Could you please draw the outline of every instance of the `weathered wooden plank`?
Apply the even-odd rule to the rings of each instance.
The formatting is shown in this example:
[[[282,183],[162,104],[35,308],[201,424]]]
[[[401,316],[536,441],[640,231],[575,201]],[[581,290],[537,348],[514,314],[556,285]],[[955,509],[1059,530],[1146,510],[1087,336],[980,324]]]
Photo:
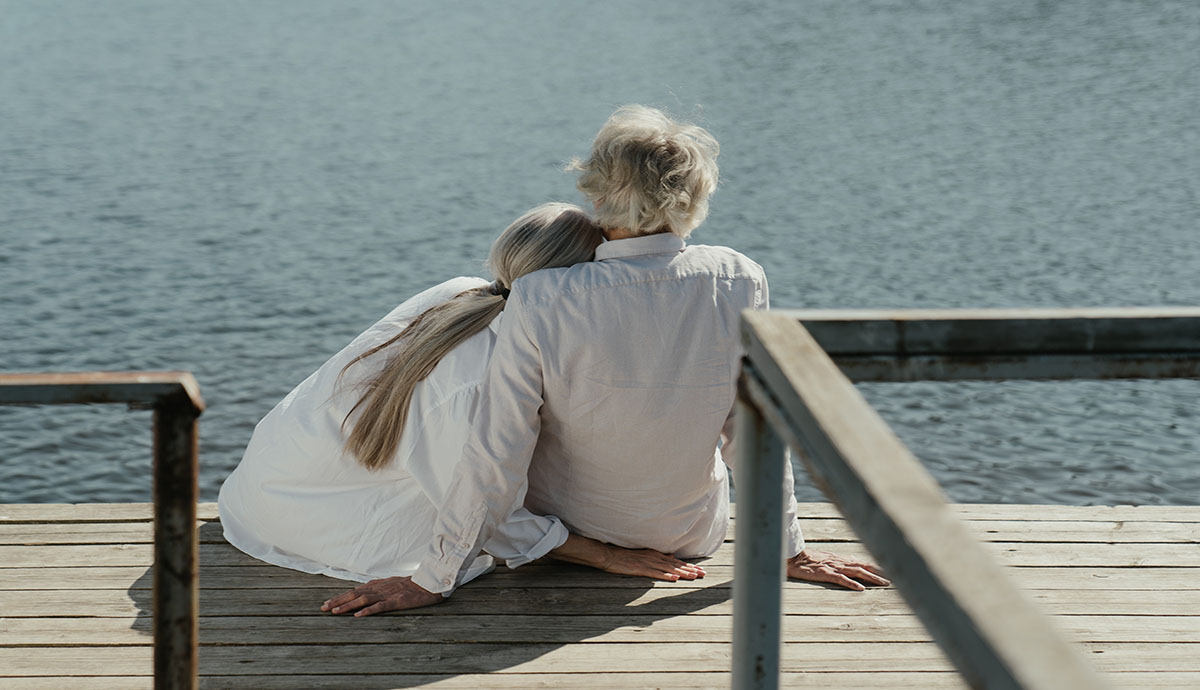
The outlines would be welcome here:
[[[730,642],[730,622],[728,616],[576,615],[461,615],[408,614],[363,618],[325,616],[219,616],[202,618],[201,635],[202,644],[316,644],[327,645],[391,643],[546,643],[615,642],[652,644],[680,642]],[[139,630],[131,629],[129,618],[87,619],[0,619],[3,640],[24,640],[31,645],[35,638],[53,636],[56,625],[61,631],[51,645],[144,645],[150,642],[144,625],[138,623]]]
[[[729,588],[568,589],[526,588],[475,588],[468,586],[424,615],[441,616],[481,613],[500,615],[579,611],[583,614],[609,612],[618,615],[637,612],[644,605],[663,615],[680,615],[690,612],[720,616],[728,613]],[[1032,590],[1025,593],[1043,612],[1068,615],[1126,615],[1191,616],[1200,610],[1200,590]],[[0,612],[9,617],[86,616],[129,617],[150,610],[149,599],[144,590],[135,590],[132,596],[119,590],[94,590],[14,591],[0,591]],[[201,598],[201,616],[329,616],[318,611],[319,604],[344,588],[321,589],[204,589]],[[810,616],[859,614],[864,616],[906,614],[912,612],[896,590],[876,589],[856,593],[807,583],[788,583],[783,595],[785,613]]]
[[[982,541],[1104,543],[1200,543],[1200,523],[1153,522],[1147,521],[1065,521],[1005,520],[974,520],[965,523],[969,532]],[[815,539],[832,541],[836,535],[850,541],[858,541],[848,525],[837,525],[831,520],[817,526],[814,535]],[[806,535],[811,531],[805,524]]]
[[[643,589],[651,587],[664,587],[673,589],[730,587],[732,579],[732,566],[714,566],[707,577],[694,581],[663,582],[642,577],[613,575],[580,566],[556,563],[529,565],[514,571],[502,567],[468,585],[471,589],[520,586],[553,589]],[[0,590],[71,589],[79,590],[102,589],[142,590],[150,587],[148,566],[109,566],[43,567],[25,567],[0,568]],[[278,588],[314,588],[343,589],[357,584],[350,581],[303,573],[262,563],[226,566],[214,565],[200,568],[201,587],[249,589]]]
[[[1200,543],[1200,523],[1133,521],[1049,521],[1024,520],[978,520],[965,523],[967,528],[979,541],[1106,543]],[[99,544],[117,544],[152,543],[153,525],[148,522],[99,522],[77,523],[36,523],[0,524],[0,545]],[[807,541],[828,543],[857,542],[858,538],[844,519],[814,518],[803,521],[803,530]],[[219,521],[203,521],[198,524],[200,543],[225,543]],[[732,528],[726,541],[732,541]]]
[[[1012,567],[1006,571],[1024,589],[1188,590],[1197,588],[1197,573],[1193,568],[1108,567]],[[0,569],[0,590],[100,590],[105,589],[142,590],[151,588],[146,567],[130,566],[94,567],[44,567]],[[580,567],[563,564],[523,568],[516,571],[501,569],[475,581],[459,593],[483,589],[534,586],[545,589],[632,589],[661,588],[671,590],[686,588],[692,583],[646,582],[645,578],[619,577]],[[332,590],[351,586],[347,581],[264,565],[258,567],[236,566],[201,566],[200,574],[201,588],[228,589],[311,589]],[[728,588],[732,581],[732,567],[706,564],[707,576],[693,584],[707,589]]]
[[[774,428],[800,451],[813,478],[833,497],[877,560],[882,563],[942,647],[972,684],[1002,688],[1094,690],[1105,685],[1085,660],[1019,591],[949,510],[938,485],[802,326],[791,317],[747,312],[741,318],[748,359],[739,385],[742,399],[759,406]]]
[[[116,522],[150,522],[153,518],[153,504],[148,502],[134,503],[26,504],[0,504],[0,524],[9,523],[57,523]],[[217,519],[216,503],[197,503],[197,519],[208,520]]]
[[[679,651],[675,642],[651,642],[669,633],[685,639],[717,635],[705,625],[721,621],[728,630],[730,567],[713,559],[705,563],[710,576],[696,583],[657,583],[638,578],[620,578],[569,565],[539,564],[513,571],[501,570],[462,589],[448,603],[423,612],[431,643],[443,628],[449,640],[465,637],[463,630],[489,631],[509,617],[523,630],[546,639],[543,628],[574,631],[576,640],[530,643],[577,654],[593,653],[582,648],[618,646],[644,640],[644,656]],[[1185,567],[1016,567],[1006,570],[1022,585],[1050,590],[1030,593],[1041,609],[1066,615],[1056,620],[1070,638],[1094,642],[1178,644],[1200,640],[1195,612],[1200,610],[1193,570]],[[234,645],[241,642],[317,643],[311,646],[329,651],[347,642],[386,646],[417,632],[386,633],[400,620],[402,630],[416,631],[411,616],[391,615],[369,619],[338,619],[325,614],[297,615],[348,583],[269,566],[247,559],[238,565],[211,565],[202,559],[202,643]],[[0,648],[9,645],[112,645],[143,649],[148,645],[148,563],[122,566],[7,567],[0,549],[0,588],[22,599],[9,602],[0,591],[0,616],[24,605],[33,589],[67,589],[77,600],[60,599],[67,591],[34,594],[57,617],[67,608],[109,607],[112,617],[0,618]],[[929,639],[894,591],[878,590],[857,594],[793,582],[785,588],[785,639],[868,645]],[[670,685],[693,668],[622,675],[617,667],[573,673],[557,664],[519,675],[503,664],[484,675],[448,675],[444,667],[422,675],[392,676],[378,687],[395,687],[432,681],[436,687],[494,687],[703,687],[702,676]],[[1062,528],[1082,539],[1120,530],[1123,515],[1096,508],[1050,511],[1053,519],[1025,520],[1008,506],[976,506],[990,512],[968,528],[977,536],[994,527],[1018,541],[1023,523],[1043,534]],[[860,673],[857,661],[847,660],[831,672],[788,670],[783,681],[789,687],[825,687],[852,681],[860,687],[933,688],[963,686],[956,674],[939,671]],[[221,676],[201,684],[207,687],[344,687],[350,667],[337,667],[343,660],[328,657],[316,676]],[[33,525],[31,534],[104,534],[106,529],[148,534],[147,518],[112,520],[108,526],[66,511],[60,524]],[[1113,680],[1119,688],[1192,688],[1200,673],[1163,660],[1164,672],[1122,672]],[[830,515],[808,529],[809,537],[825,536],[830,549],[846,553],[857,545],[842,541],[845,527],[828,504],[804,504],[801,511]],[[17,687],[138,687],[125,675],[113,686],[98,678],[64,680],[50,675],[45,681],[25,677]],[[396,652],[368,657],[389,672],[399,664],[409,671],[408,658]],[[292,668],[294,660],[282,651],[266,674]],[[222,549],[217,523],[201,528],[205,540]],[[17,521],[0,521],[0,536],[21,534]],[[1164,530],[1179,535],[1193,528],[1180,518]],[[722,680],[713,687],[726,687],[725,666],[704,674]],[[505,657],[484,642],[464,648]],[[223,673],[243,673],[247,662],[232,662]],[[1137,513],[1137,523],[1154,523],[1141,509],[1122,506]],[[308,646],[292,646],[296,658],[313,650]],[[358,681],[376,676],[357,676],[353,686],[372,687]],[[0,656],[0,678],[9,671]],[[565,616],[566,628],[552,621]],[[1045,543],[1016,546],[1056,547]],[[100,673],[115,672],[105,663]],[[46,673],[64,673],[49,665]],[[1170,511],[1176,519],[1187,512]],[[1175,545],[1190,546],[1182,537]],[[589,631],[601,631],[581,641]]]
[[[101,566],[97,567],[43,567],[9,568],[0,570],[0,590],[74,589],[79,590],[118,589],[148,589],[152,586],[145,566]],[[202,565],[200,569],[200,581],[202,589],[209,588],[281,589],[333,589],[352,585],[348,581],[265,565],[259,567]]]
[[[213,616],[201,617],[201,644],[363,644],[405,642],[460,642],[495,641],[561,642],[678,641],[684,637],[695,642],[729,642],[731,607],[725,602],[716,602],[721,615],[686,615],[697,613],[682,606],[654,609],[653,605],[641,605],[622,615],[581,614],[568,612],[556,615],[509,614],[401,615],[355,619],[286,615],[270,616]],[[0,618],[0,646],[35,645],[56,646],[149,645],[145,618]],[[842,615],[793,615],[785,617],[785,642],[859,642],[863,643],[932,641],[917,617],[903,614],[883,615],[858,614],[852,606]],[[1061,616],[1056,620],[1069,638],[1082,642],[1200,642],[1200,616],[1093,616]]]
[[[1099,521],[1109,522],[1120,521],[1176,522],[1200,523],[1200,506],[1080,506],[1029,504],[950,504],[950,511],[965,520]],[[152,503],[88,503],[84,504],[0,504],[0,523],[101,522],[149,522],[152,518]],[[802,518],[842,518],[834,504],[821,502],[806,502],[798,504],[798,516]],[[202,520],[218,520],[216,503],[198,503],[196,516]],[[736,515],[736,503],[730,507]]]
[[[438,690],[478,690],[483,687],[501,690],[523,690],[527,688],[560,688],[564,690],[626,690],[630,688],[653,688],[665,690],[728,690],[729,674],[717,672],[705,673],[671,672],[667,673],[503,673],[451,675],[377,674],[352,676],[353,686],[362,690],[388,690],[418,686]],[[859,673],[855,672],[799,672],[782,674],[781,685],[788,688],[847,688],[911,690],[967,690],[958,674],[947,672],[898,673],[892,672]],[[314,690],[344,690],[349,677],[337,675],[274,675],[270,676],[201,676],[200,687],[215,690],[294,690],[299,687]],[[65,686],[77,690],[149,690],[153,682],[145,676],[73,677],[47,677],[5,678],[6,690],[62,690]],[[1131,672],[1110,674],[1116,687],[1143,690],[1194,690],[1200,686],[1200,672]]]
[[[345,676],[337,675],[255,676],[202,676],[200,687],[227,690],[294,690],[298,688],[343,690],[349,685],[364,690],[416,687],[450,690],[478,690],[483,687],[498,690],[525,690],[531,688],[551,688],[567,690],[626,690],[633,688],[672,690],[729,690],[729,674],[720,672],[702,673],[671,672],[667,673],[503,673],[448,675],[401,675],[385,674]],[[847,683],[856,688],[895,688],[901,690],[965,690],[965,686],[955,673],[936,672],[915,674],[796,673],[783,675],[784,687],[826,688]],[[151,687],[150,678],[136,676],[79,678],[61,677],[5,679],[5,688],[12,690],[62,690],[65,686],[77,690],[134,690]],[[1152,687],[1180,687],[1156,685]]]
[[[0,545],[110,544],[153,544],[153,522],[89,522],[84,523],[38,523],[0,524]],[[198,539],[200,543],[227,543],[224,538],[221,523],[214,521],[197,521]]]
[[[1200,567],[1200,544],[1179,543],[1175,544],[1034,543],[990,542],[980,546],[1003,564],[1015,566],[1068,566],[1091,567],[1142,566],[1157,567]],[[126,566],[149,565],[151,557],[150,544],[61,544],[40,546],[0,545],[0,571],[7,568],[93,566]],[[200,561],[206,565],[257,565],[261,563],[226,544],[208,543],[200,545]],[[824,543],[815,541],[809,543],[816,549],[826,548],[848,556],[871,558],[869,552],[858,543]],[[730,542],[709,559],[698,561],[708,565],[733,565],[733,546]]]
[[[575,644],[381,644],[332,646],[312,645],[233,645],[205,646],[200,660],[201,674],[270,675],[285,667],[293,674],[330,674],[391,673],[400,668],[415,674],[475,673],[530,673],[717,672],[729,669],[729,644],[680,642],[650,645],[633,643]],[[783,672],[855,671],[860,672],[935,672],[951,670],[942,652],[932,643],[785,643],[782,648]],[[5,674],[16,676],[61,676],[65,673],[128,675],[146,674],[150,658],[150,647],[0,647],[0,666]],[[1081,648],[1102,670],[1200,672],[1200,643],[1084,643]]]
[[[1200,506],[1194,505],[1178,506],[1135,506],[1127,505],[1105,506],[1076,506],[1048,504],[948,504],[948,510],[962,520],[984,520],[1089,521],[1094,520],[1107,521],[1200,522]],[[797,515],[801,518],[843,518],[839,510],[830,502],[799,503]]]

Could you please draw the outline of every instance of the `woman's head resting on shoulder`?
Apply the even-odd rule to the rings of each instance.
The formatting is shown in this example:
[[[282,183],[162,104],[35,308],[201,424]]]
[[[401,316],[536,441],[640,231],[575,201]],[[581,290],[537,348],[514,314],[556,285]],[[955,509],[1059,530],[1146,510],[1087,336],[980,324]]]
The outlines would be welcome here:
[[[496,281],[495,285],[506,294],[516,279],[528,273],[543,269],[569,266],[592,259],[596,248],[602,240],[601,230],[580,207],[562,202],[550,202],[538,206],[522,215],[505,229],[492,245],[488,261],[488,265]]]
[[[507,227],[493,243],[488,261],[496,281],[489,286],[468,290],[422,313],[397,335],[353,359],[342,371],[343,376],[354,364],[385,350],[388,358],[382,369],[358,384],[363,393],[343,421],[343,431],[354,421],[345,441],[345,449],[367,468],[378,469],[388,464],[396,455],[415,387],[433,372],[439,362],[465,340],[486,328],[503,311],[513,280],[540,269],[563,267],[591,260],[602,239],[600,228],[578,206],[556,202],[541,205],[527,212]]]
[[[577,187],[594,204],[597,223],[606,231],[624,230],[634,236],[670,232],[685,238],[707,217],[709,198],[717,186],[719,144],[709,132],[698,126],[675,120],[659,110],[642,105],[630,105],[617,109],[596,135],[589,158],[572,160],[567,169],[580,171]]]

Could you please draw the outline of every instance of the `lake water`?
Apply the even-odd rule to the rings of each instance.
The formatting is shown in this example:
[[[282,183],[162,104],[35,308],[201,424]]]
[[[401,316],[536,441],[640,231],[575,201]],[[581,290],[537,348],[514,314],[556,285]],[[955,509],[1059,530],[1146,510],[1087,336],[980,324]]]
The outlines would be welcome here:
[[[404,297],[450,276],[478,274],[492,237],[520,212],[544,200],[579,200],[563,162],[585,152],[593,134],[614,107],[631,101],[658,105],[705,124],[721,141],[722,184],[694,241],[734,246],[766,266],[775,306],[820,308],[1165,305],[1200,305],[1200,3],[1101,0],[864,2],[334,2],[0,1],[0,370],[185,369],[195,372],[210,407],[201,420],[201,497],[212,501],[261,415],[327,357]],[[1200,496],[1200,381],[876,384],[862,390],[957,501],[1195,504]],[[106,406],[93,408],[0,409],[0,502],[148,500],[150,414]],[[801,499],[820,498],[803,482]]]

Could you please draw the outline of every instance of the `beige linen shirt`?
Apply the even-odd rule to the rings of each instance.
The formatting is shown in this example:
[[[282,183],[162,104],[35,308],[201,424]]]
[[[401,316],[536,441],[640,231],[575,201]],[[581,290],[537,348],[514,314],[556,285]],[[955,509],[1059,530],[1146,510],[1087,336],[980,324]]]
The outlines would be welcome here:
[[[674,234],[659,234],[603,243],[594,262],[532,273],[515,281],[506,308],[476,415],[434,527],[434,537],[413,581],[432,592],[448,593],[461,582],[466,565],[509,517],[524,506],[534,513],[557,516],[573,533],[621,546],[651,548],[683,557],[709,555],[722,544],[728,524],[727,465],[731,465],[732,415],[741,356],[738,316],[743,309],[767,309],[767,283],[760,265],[724,247],[688,246]],[[792,497],[786,504],[787,557],[804,547]],[[793,496],[790,467],[785,478],[786,496]],[[724,435],[726,458],[717,448]]]

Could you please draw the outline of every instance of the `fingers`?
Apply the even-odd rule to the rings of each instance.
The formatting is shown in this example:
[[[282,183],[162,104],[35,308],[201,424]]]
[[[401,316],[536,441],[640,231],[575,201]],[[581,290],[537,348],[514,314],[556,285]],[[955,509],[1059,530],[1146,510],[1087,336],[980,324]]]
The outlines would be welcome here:
[[[870,562],[861,562],[834,556],[832,561],[843,567],[847,567],[860,568],[880,576],[887,577],[882,568]]]
[[[855,563],[855,565],[871,572],[877,575],[882,576],[886,576],[886,573],[879,567],[871,563]]]
[[[803,566],[790,565],[788,569],[788,576],[797,579],[834,584],[855,591],[861,591],[865,589],[862,582],[877,586],[889,586],[891,582],[858,565],[852,566],[835,561]]]
[[[666,571],[675,575],[680,579],[693,580],[704,577],[705,573],[703,568],[694,564],[690,564],[670,556],[664,557]]]
[[[674,582],[679,580],[680,576],[673,572],[665,571],[651,567],[647,567],[640,573],[640,575],[659,580]]]
[[[860,565],[850,566],[842,569],[843,574],[873,585],[884,586],[888,586],[892,583],[885,578],[881,577],[865,567],[865,563]]]
[[[335,614],[348,613],[372,603],[376,600],[365,595],[361,595],[346,603],[332,607],[331,612]]]
[[[354,617],[361,617],[392,610],[397,608],[395,604],[388,600],[384,600],[375,603],[354,613]]]
[[[827,581],[842,587],[855,591],[864,591],[866,586],[840,573],[836,573]]]
[[[855,591],[863,591],[865,588],[862,584],[850,578],[839,569],[833,566],[827,565],[823,565],[811,569],[812,577],[806,579],[834,584]]]
[[[670,555],[648,549],[632,551],[622,551],[620,559],[607,570],[614,573],[648,577],[664,581],[695,580],[704,577],[706,573],[701,566],[684,562]]]
[[[340,606],[354,599],[359,596],[359,591],[357,587],[356,588],[343,593],[324,602],[321,607],[321,611],[329,611],[336,607]]]
[[[662,563],[660,566],[668,573],[676,576],[676,579],[692,580],[703,578],[706,574],[703,568],[699,565],[687,563],[672,556],[663,554],[661,555]]]

